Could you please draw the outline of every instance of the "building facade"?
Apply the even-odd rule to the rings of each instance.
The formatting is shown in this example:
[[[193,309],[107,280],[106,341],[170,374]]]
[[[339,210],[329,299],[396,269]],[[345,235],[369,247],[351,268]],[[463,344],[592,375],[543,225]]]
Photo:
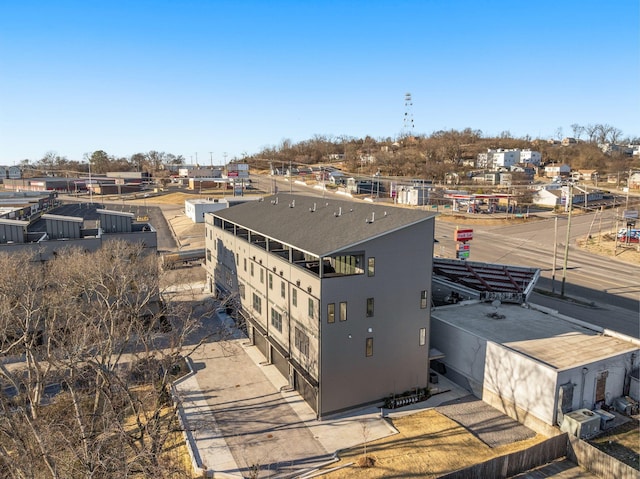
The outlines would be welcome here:
[[[478,154],[476,164],[478,168],[490,169],[509,168],[519,163],[530,164],[535,166],[539,166],[541,162],[541,156],[540,152],[527,149],[523,150],[517,149],[488,149],[486,153],[482,153]]]
[[[564,414],[584,408],[593,410],[612,406],[616,398],[628,395],[638,397],[637,386],[631,383],[631,372],[638,369],[638,341],[631,338],[624,339],[621,335],[609,335],[605,332],[542,307],[529,304],[526,308],[516,304],[467,301],[456,304],[435,308],[432,314],[432,346],[442,352],[447,376],[487,403],[536,431],[546,434],[553,434],[555,426],[562,425]]]
[[[433,252],[434,214],[374,204],[285,195],[276,195],[257,202],[247,203],[206,215],[206,266],[209,289],[219,295],[236,298],[240,312],[246,320],[249,338],[313,408],[319,417],[383,400],[387,397],[426,387],[428,383],[430,300]]]

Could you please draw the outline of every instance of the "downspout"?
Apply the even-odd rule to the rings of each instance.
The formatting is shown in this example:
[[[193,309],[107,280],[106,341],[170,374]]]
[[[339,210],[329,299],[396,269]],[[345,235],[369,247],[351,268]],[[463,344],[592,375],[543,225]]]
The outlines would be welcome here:
[[[582,371],[582,378],[580,396],[580,403],[579,407],[582,408],[584,404],[584,392],[585,388],[586,376],[588,372],[588,368],[583,366]]]

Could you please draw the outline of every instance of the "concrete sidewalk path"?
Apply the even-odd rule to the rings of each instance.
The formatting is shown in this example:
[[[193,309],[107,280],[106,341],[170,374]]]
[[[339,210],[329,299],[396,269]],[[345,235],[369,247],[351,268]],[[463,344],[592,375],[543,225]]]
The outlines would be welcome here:
[[[297,392],[290,390],[287,382],[273,365],[268,365],[256,347],[249,344],[246,336],[207,343],[192,356],[195,374],[180,384],[179,391],[183,401],[187,427],[194,441],[200,461],[208,470],[225,477],[245,477],[257,472],[259,477],[281,478],[299,476],[333,460],[338,450],[391,435],[396,432],[380,415],[380,411],[374,408],[358,411],[342,416],[318,421],[314,412]]]

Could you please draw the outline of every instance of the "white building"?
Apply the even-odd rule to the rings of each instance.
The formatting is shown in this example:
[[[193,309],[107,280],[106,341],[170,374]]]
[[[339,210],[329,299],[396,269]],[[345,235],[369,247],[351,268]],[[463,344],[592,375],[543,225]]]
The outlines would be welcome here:
[[[529,149],[525,149],[520,151],[520,163],[530,164],[538,167],[541,163],[541,152],[535,151]]]
[[[579,409],[598,409],[604,405],[612,406],[617,398],[628,395],[638,398],[637,383],[630,380],[630,373],[638,368],[638,340],[616,337],[541,307],[527,306],[470,301],[436,308],[432,312],[431,346],[442,352],[447,376],[467,388],[484,401],[533,429],[543,433],[562,423],[564,414]]]
[[[232,197],[228,198],[223,198],[191,199],[185,200],[185,215],[195,223],[204,223],[205,213],[212,213],[242,203],[249,201],[255,201],[260,199],[262,197]]]
[[[477,167],[487,169],[509,168],[519,163],[531,163],[539,166],[541,159],[541,155],[539,152],[530,150],[508,149],[488,149],[486,153],[479,153],[477,159]]]

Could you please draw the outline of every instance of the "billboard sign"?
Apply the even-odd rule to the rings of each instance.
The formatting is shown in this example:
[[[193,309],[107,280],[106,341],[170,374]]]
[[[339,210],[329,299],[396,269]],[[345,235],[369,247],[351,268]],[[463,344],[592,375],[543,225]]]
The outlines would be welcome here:
[[[473,239],[473,229],[457,229],[455,232],[455,241],[460,241],[464,242],[469,241]]]

